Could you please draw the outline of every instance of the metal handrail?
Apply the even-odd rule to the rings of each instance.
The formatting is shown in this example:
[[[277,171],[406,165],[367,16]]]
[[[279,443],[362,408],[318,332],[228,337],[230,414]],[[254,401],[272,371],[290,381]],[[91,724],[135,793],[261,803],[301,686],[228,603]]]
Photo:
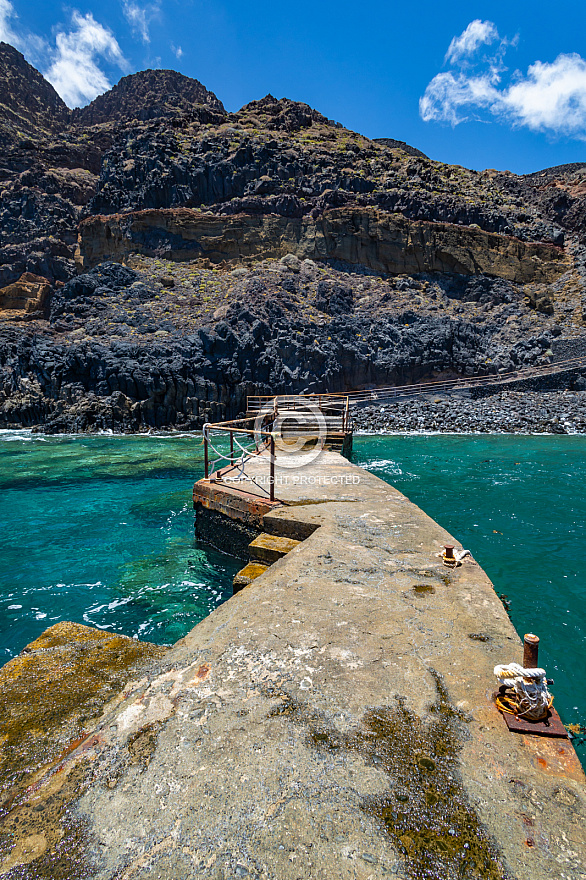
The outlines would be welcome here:
[[[522,368],[504,373],[421,383],[406,385],[384,386],[366,390],[319,394],[315,393],[291,395],[257,395],[247,397],[247,412],[254,412],[256,407],[261,408],[263,402],[278,399],[280,407],[286,409],[289,401],[316,403],[321,404],[326,403],[328,407],[350,405],[365,402],[379,400],[385,397],[408,396],[421,393],[453,390],[457,388],[478,387],[496,385],[509,381],[520,381],[534,377],[553,375],[573,368],[586,366],[586,357],[576,357],[561,361],[556,364]]]
[[[253,395],[247,397],[247,412],[251,413],[256,412],[261,409],[263,405],[276,401],[280,409],[291,409],[308,402],[320,406],[323,400],[329,408],[337,408],[341,410],[345,407],[347,394],[343,393],[332,394],[328,393],[326,394],[283,394],[261,395]]]
[[[242,473],[245,460],[254,454],[260,454],[263,450],[258,448],[258,438],[264,439],[264,448],[269,448],[269,501],[275,502],[275,440],[273,430],[253,429],[238,427],[240,423],[252,421],[249,417],[222,423],[205,423],[202,429],[204,444],[204,471],[206,480],[210,479],[209,446],[218,454],[209,440],[209,434],[213,432],[228,433],[230,440],[230,454],[229,458],[230,464],[228,470],[238,466],[239,460]],[[255,436],[255,452],[245,450],[243,446],[236,441],[243,453],[236,460],[234,456],[234,445],[235,435]],[[277,412],[276,407],[272,413],[268,413],[263,420],[266,424],[262,427],[273,427]],[[220,479],[222,475],[222,467],[215,471]],[[221,456],[228,460],[227,456]]]

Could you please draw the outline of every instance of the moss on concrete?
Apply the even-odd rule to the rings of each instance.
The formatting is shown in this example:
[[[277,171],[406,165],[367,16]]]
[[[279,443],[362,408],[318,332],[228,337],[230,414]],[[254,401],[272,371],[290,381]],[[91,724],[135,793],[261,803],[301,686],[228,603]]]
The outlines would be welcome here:
[[[49,766],[76,744],[83,735],[88,721],[98,715],[106,702],[118,694],[139,665],[164,656],[165,648],[70,622],[61,622],[51,627],[0,670],[0,801],[4,806],[15,799],[20,791],[34,780],[38,772]]]
[[[497,847],[483,827],[465,792],[458,770],[458,755],[465,735],[465,715],[452,707],[439,676],[435,675],[438,698],[430,710],[430,720],[424,722],[407,708],[404,698],[399,699],[396,706],[372,709],[365,714],[359,728],[343,734],[330,726],[319,714],[285,694],[281,694],[282,701],[269,712],[272,717],[284,716],[307,727],[307,741],[316,749],[333,753],[351,752],[359,754],[368,765],[386,772],[390,778],[389,792],[383,795],[365,798],[361,805],[363,810],[377,821],[404,859],[408,876],[414,880],[504,880],[508,875],[501,861]]]
[[[254,580],[266,572],[269,566],[258,562],[250,562],[240,570],[235,576],[233,580],[233,591],[235,593],[249,585]]]

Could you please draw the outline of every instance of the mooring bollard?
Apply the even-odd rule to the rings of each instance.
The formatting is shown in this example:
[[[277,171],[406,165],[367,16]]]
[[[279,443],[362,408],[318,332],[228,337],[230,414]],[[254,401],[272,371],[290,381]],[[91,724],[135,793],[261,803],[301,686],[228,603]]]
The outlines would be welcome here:
[[[524,635],[524,643],[523,666],[526,669],[533,669],[538,668],[538,659],[539,637],[531,633]]]
[[[454,555],[454,545],[444,545],[444,551],[442,555],[443,564],[451,568],[456,567],[457,563],[456,557]]]

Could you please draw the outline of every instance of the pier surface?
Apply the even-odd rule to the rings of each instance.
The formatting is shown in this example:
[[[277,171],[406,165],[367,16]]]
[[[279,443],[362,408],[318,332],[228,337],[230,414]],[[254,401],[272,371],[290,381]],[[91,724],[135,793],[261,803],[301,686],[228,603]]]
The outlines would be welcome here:
[[[510,733],[493,702],[494,664],[522,660],[522,645],[487,576],[471,557],[451,570],[441,560],[443,544],[458,542],[400,492],[331,451],[305,469],[291,461],[276,468],[276,503],[270,504],[261,489],[269,468],[265,454],[247,461],[244,480],[200,481],[193,490],[201,526],[216,534],[245,524],[240,538],[260,533],[288,540],[287,552],[195,628],[105,710],[89,736],[55,767],[64,779],[77,772],[81,796],[70,812],[78,830],[70,876],[143,880],[157,878],[262,878],[266,880],[372,880],[380,878],[514,878],[518,880],[586,880],[586,779],[569,741]],[[41,823],[28,850],[22,840],[0,868],[6,876],[53,876],[35,872],[29,848],[44,835]],[[58,773],[52,771],[29,798],[59,797]]]

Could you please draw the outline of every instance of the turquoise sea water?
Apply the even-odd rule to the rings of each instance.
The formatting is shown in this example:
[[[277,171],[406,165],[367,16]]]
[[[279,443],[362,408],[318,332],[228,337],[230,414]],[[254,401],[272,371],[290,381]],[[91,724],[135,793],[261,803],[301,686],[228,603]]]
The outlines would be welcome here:
[[[202,474],[202,448],[197,436],[44,437],[23,432],[0,432],[0,663],[10,658],[54,622],[67,619],[161,643],[173,643],[231,594],[231,579],[241,563],[195,543],[190,488]],[[565,721],[586,724],[586,436],[431,435],[387,436],[355,436],[353,460],[395,485],[468,547],[493,580],[497,592],[508,596],[511,617],[518,632],[534,631],[541,637],[540,660],[554,680],[555,703]]]
[[[72,437],[41,437],[23,432],[0,432],[0,663],[10,658],[50,625],[63,618],[160,643],[174,643],[230,594],[233,575],[241,567],[235,559],[197,544],[194,539],[192,499],[192,483],[203,474],[202,447],[198,437]]]

